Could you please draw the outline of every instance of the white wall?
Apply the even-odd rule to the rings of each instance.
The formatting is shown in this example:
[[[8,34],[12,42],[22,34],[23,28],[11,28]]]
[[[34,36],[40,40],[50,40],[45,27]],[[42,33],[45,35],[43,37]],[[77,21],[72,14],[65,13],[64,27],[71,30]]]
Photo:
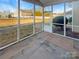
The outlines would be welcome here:
[[[75,25],[79,26],[79,1],[75,2],[73,2],[73,25]],[[73,30],[75,32],[79,32],[79,27],[74,27]]]

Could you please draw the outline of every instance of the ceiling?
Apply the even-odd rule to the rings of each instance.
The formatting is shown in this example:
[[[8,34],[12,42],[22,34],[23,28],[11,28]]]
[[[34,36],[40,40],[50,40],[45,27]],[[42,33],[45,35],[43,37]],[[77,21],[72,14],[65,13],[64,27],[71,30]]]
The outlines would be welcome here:
[[[33,3],[38,4],[42,6],[46,6],[50,5],[57,4],[64,2],[70,2],[75,1],[79,1],[79,0],[23,0],[25,1]]]
[[[58,4],[64,2],[68,2],[77,1],[79,0],[40,0],[41,3],[45,6],[46,6],[54,4]]]

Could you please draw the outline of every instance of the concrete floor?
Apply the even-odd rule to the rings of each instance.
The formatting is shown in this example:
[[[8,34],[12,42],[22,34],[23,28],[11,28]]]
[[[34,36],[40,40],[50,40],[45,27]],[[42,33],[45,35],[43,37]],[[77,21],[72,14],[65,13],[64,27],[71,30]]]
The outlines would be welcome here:
[[[69,59],[71,56],[71,54],[65,50],[61,48],[49,43],[45,41],[46,42],[41,43],[41,40],[37,40],[37,41],[33,43],[30,47],[31,48],[25,48],[20,52],[13,56],[12,59],[66,59],[64,58]]]
[[[62,47],[65,46],[66,46],[66,48],[68,47],[66,45],[62,45],[62,42],[60,47],[59,42],[58,44],[55,40],[64,39],[63,40],[65,39],[62,37],[62,38],[59,36],[54,35],[46,32],[41,32],[43,33],[40,33],[23,41],[12,46],[8,48],[1,51],[0,52],[1,52],[0,55],[0,59],[72,59],[72,57],[70,56],[72,56],[70,51]],[[59,45],[57,45],[54,43],[52,42],[55,42]],[[68,49],[70,49],[69,45],[67,44],[69,48]],[[61,43],[62,40],[60,40]],[[68,43],[70,43],[69,40]]]

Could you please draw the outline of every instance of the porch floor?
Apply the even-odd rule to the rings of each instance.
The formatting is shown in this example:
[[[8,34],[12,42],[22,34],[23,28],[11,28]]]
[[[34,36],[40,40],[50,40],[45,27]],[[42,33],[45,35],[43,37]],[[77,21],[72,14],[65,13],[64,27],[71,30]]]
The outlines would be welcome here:
[[[37,34],[23,41],[11,46],[12,47],[9,47],[1,51],[0,52],[0,59],[65,59],[66,57],[66,59],[70,58],[73,53],[73,57],[79,53],[77,53],[78,51],[74,48],[73,47],[73,40],[69,40],[69,38],[62,37],[57,35],[55,35],[51,33],[46,32],[42,32],[42,33]]]

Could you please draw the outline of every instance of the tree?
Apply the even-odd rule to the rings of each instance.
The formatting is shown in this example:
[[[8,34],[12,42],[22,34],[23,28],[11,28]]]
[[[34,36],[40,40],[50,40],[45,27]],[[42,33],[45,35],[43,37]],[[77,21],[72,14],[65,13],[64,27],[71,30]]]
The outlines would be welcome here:
[[[12,15],[10,14],[9,13],[8,18],[12,18]]]
[[[58,16],[53,19],[53,23],[57,23],[55,24],[54,25],[54,26],[59,27],[61,27],[62,30],[64,26],[64,16]],[[66,25],[68,23],[68,19],[66,17]]]
[[[1,19],[1,14],[0,17]]]

